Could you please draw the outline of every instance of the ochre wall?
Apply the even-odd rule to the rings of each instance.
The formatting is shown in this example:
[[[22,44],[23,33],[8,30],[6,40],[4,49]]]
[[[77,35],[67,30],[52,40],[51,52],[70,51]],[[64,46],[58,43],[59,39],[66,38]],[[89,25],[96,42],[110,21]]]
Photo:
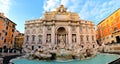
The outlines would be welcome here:
[[[120,29],[120,9],[117,10],[112,14],[102,21],[97,25],[96,35],[97,39],[98,40],[102,38],[106,38],[106,36],[111,35],[113,33],[115,28]]]

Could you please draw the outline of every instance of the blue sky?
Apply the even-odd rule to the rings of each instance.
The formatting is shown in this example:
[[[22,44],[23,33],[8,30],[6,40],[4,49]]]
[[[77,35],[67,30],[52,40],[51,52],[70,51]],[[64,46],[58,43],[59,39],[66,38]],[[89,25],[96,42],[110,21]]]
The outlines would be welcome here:
[[[94,22],[96,26],[101,20],[103,20],[104,19],[111,14],[116,10],[119,8],[120,8],[120,0],[0,0],[0,12],[3,12],[5,15],[6,16],[11,20],[17,24],[16,28],[21,32],[24,32],[24,25],[26,20],[29,20],[41,18],[43,13],[46,11],[52,11],[61,4],[62,4],[69,9],[68,10],[68,11],[75,12],[79,13],[80,19],[90,20]]]

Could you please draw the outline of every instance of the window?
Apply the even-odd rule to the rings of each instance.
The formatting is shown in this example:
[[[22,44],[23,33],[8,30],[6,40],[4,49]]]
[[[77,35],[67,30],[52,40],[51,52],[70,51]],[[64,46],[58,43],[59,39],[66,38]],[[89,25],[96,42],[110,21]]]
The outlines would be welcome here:
[[[114,31],[118,30],[117,26],[116,28],[115,26]]]
[[[12,36],[13,38],[13,33]]]
[[[6,28],[7,31],[8,27],[8,25]]]
[[[40,45],[42,42],[42,35],[39,35],[38,37],[39,39],[38,38]]]
[[[1,38],[1,34],[0,32],[0,36]]]
[[[35,41],[35,35],[32,35],[32,41]]]
[[[32,46],[32,50],[34,50],[34,46]]]
[[[81,37],[81,41],[83,41],[83,36],[81,35],[80,39]]]
[[[29,36],[27,35],[26,37],[26,41],[29,41]]]
[[[86,36],[87,40],[88,42],[89,40],[89,36]]]
[[[4,34],[7,35],[7,32]]]
[[[15,28],[15,25],[12,25],[12,28]]]
[[[110,36],[113,38],[113,35]]]
[[[14,32],[14,29],[12,29],[12,32]]]
[[[41,48],[41,46],[38,46],[38,48]]]
[[[4,40],[4,36],[2,36],[2,40]]]
[[[92,41],[94,41],[94,36],[92,36]]]
[[[2,30],[3,33],[5,33],[5,30]]]
[[[72,34],[72,42],[76,42],[76,34]]]

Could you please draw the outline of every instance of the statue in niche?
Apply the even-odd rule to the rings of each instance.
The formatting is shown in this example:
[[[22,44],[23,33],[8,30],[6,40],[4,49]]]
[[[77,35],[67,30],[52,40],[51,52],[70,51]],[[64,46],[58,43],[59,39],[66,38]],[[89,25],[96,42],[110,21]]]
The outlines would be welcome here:
[[[39,43],[42,44],[42,41],[40,37],[39,39]]]
[[[62,35],[58,37],[58,42],[60,43],[64,43],[64,39]]]
[[[65,47],[64,36],[63,37],[62,35],[58,37],[58,40],[60,48],[64,48]]]
[[[47,42],[51,42],[51,35],[47,35]]]

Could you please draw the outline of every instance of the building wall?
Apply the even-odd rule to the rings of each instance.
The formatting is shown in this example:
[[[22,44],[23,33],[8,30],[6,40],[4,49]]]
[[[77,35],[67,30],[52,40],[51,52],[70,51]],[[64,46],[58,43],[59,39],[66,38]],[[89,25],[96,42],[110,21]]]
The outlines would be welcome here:
[[[43,18],[39,19],[31,20],[26,21],[25,26],[25,33],[24,38],[25,36],[23,47],[25,48],[29,48],[29,50],[35,50],[39,48],[40,47],[46,47],[46,48],[50,46],[50,47],[54,47],[54,46],[62,43],[59,43],[61,34],[63,34],[62,38],[63,38],[66,44],[66,48],[68,47],[72,48],[73,46],[73,48],[79,45],[87,46],[85,45],[89,44],[96,43],[95,31],[94,27],[94,23],[90,21],[84,20],[79,19],[79,15],[77,13],[67,12],[68,11],[61,12],[57,10],[56,11],[46,12],[44,14]],[[38,40],[41,39],[41,42]],[[61,29],[59,32],[60,27]],[[40,35],[41,37],[41,38],[39,37]],[[65,31],[63,32],[60,31]],[[35,39],[34,41],[32,40]],[[33,37],[34,35],[34,39]],[[66,18],[63,18],[64,17]]]
[[[10,20],[6,17],[5,17],[3,13],[0,13],[1,17],[0,15],[0,29],[1,27],[0,32],[1,33],[0,40],[0,45],[1,43],[0,48],[1,48],[5,46],[8,48],[12,48],[14,44],[15,30],[17,29],[15,28],[16,24]],[[2,40],[1,41],[1,39],[2,39]]]
[[[84,44],[96,42],[95,39],[96,41],[94,26],[95,25],[91,22],[86,21],[82,21],[80,22],[85,22],[82,27],[80,24],[79,26],[73,25],[75,26],[73,29],[73,26],[66,25],[62,25],[64,24],[67,24],[67,22],[65,23],[63,21],[63,24],[59,25],[56,25],[53,29],[53,26],[48,24],[43,28],[43,27],[42,23],[40,26],[40,23],[38,28],[37,25],[39,23],[34,23],[34,21],[29,21],[29,24],[26,24],[25,27],[26,27],[25,30],[25,37],[24,35],[25,39],[24,44],[31,49],[33,45],[34,47],[35,45],[34,50],[38,48],[40,45],[41,47],[43,43],[44,44],[48,43],[46,42],[47,38],[47,34],[51,34],[51,43],[55,43],[54,44],[58,41],[52,42],[52,39],[54,38],[56,41],[56,36],[55,38],[53,37],[52,36],[53,32],[52,31],[52,29],[56,30],[54,32],[54,34],[58,32],[56,32],[58,28],[62,26],[63,27],[67,30],[68,34],[67,32],[68,35],[71,31],[71,37],[69,40],[69,34],[67,40],[68,42],[66,43],[70,43],[70,39],[72,42],[72,34],[75,34],[76,36],[76,40],[80,40],[76,43],[80,44]],[[42,37],[41,42],[42,40],[42,44],[39,42],[39,35],[43,36]],[[33,41],[32,35],[36,36],[35,37],[35,39],[33,42],[32,39]],[[27,36],[29,36],[29,40],[27,42]],[[88,22],[88,25],[86,25],[86,22]],[[81,36],[82,38],[84,40],[81,40]],[[47,30],[50,28],[51,30]],[[45,39],[43,39],[44,37],[45,36]],[[88,41],[87,39],[88,36]],[[92,39],[93,36],[93,41]],[[70,27],[70,31],[69,29]],[[44,34],[45,32],[45,35]]]
[[[12,48],[14,45],[14,41],[15,29],[16,31],[15,26],[17,24],[12,23],[14,22],[8,21],[8,24],[6,26],[6,35],[5,33],[6,43],[8,48]]]
[[[96,36],[98,41],[101,43],[106,43],[104,44],[112,43],[112,41],[116,42],[116,40],[112,33],[117,29],[120,29],[120,9],[117,10],[109,16],[102,21],[97,25],[97,31],[96,32],[97,36]]]
[[[3,46],[5,37],[4,35],[5,31],[5,28],[4,24],[5,24],[3,17],[0,16],[0,48]]]
[[[24,34],[23,33],[19,33],[15,38],[15,45],[14,43],[15,48],[17,48],[22,49],[22,47],[24,40]]]

